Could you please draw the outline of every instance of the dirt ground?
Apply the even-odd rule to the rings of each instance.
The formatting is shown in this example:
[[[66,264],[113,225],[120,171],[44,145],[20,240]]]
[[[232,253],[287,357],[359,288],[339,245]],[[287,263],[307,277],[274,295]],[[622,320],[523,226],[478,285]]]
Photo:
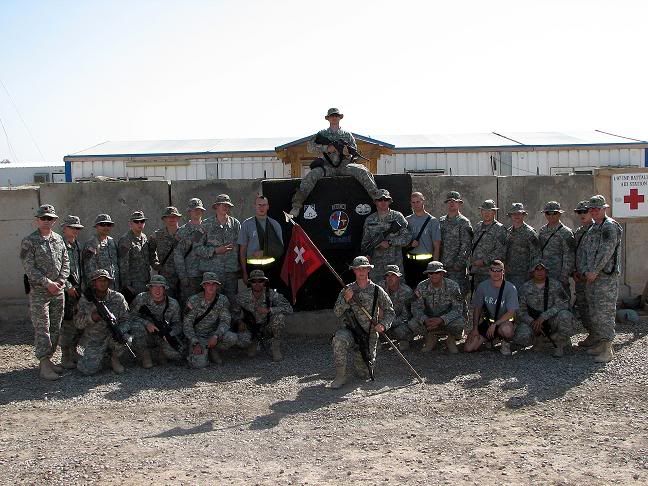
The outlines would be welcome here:
[[[542,352],[522,349],[509,358],[489,349],[472,355],[448,355],[442,348],[424,356],[416,346],[406,355],[426,380],[419,386],[391,350],[380,350],[375,382],[362,382],[354,377],[341,391],[326,388],[333,376],[328,340],[291,338],[285,345],[285,360],[275,365],[263,354],[251,359],[232,351],[223,365],[197,371],[171,364],[144,370],[132,362],[120,377],[109,371],[87,378],[74,371],[55,382],[39,381],[31,348],[32,332],[27,322],[0,325],[0,482],[4,484],[352,484],[648,484],[647,321],[640,324],[619,326],[613,363],[598,366],[581,350],[559,359],[551,358],[549,347]]]

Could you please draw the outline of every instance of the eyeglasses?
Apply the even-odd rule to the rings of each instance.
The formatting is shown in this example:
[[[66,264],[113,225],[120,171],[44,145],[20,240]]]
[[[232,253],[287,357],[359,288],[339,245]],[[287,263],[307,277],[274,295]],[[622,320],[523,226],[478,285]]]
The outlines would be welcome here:
[[[490,268],[489,270],[492,272],[499,273],[503,272],[503,269],[501,268]]]
[[[48,216],[42,216],[44,217],[39,217],[39,220],[44,221],[52,221],[56,219],[56,218]]]
[[[108,227],[113,225],[113,223],[105,222],[100,222],[102,223],[98,223],[97,226],[104,227]]]
[[[557,215],[561,213],[558,211],[546,211],[545,214],[548,215]]]

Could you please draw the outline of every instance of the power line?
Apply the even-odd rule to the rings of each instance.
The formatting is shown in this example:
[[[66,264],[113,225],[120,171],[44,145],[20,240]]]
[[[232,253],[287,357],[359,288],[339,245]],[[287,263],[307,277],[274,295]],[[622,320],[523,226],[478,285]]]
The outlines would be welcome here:
[[[19,162],[19,161],[15,152],[12,146],[7,132],[4,124],[2,120],[2,118],[0,118],[0,124],[2,127],[10,153],[12,157],[15,162]]]

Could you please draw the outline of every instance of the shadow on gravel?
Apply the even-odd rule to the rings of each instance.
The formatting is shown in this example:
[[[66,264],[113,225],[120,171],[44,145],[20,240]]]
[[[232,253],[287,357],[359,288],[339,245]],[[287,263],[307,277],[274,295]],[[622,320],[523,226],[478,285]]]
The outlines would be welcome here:
[[[33,328],[30,321],[26,320],[22,320],[9,322],[2,320],[0,323],[0,345],[14,345],[33,344],[34,340],[33,333]]]

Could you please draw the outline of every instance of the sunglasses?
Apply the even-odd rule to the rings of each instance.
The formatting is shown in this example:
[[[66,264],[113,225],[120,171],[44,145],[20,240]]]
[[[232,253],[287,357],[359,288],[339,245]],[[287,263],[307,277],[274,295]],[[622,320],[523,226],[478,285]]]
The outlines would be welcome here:
[[[265,283],[265,280],[251,280],[249,281],[253,284],[260,283],[258,284],[262,283]]]
[[[105,222],[100,222],[102,223],[98,223],[97,226],[104,227],[108,227],[113,225],[113,223]]]
[[[548,215],[557,215],[561,213],[558,211],[546,211],[545,214]]]
[[[575,213],[578,214],[588,214],[589,210],[585,209],[587,210],[576,210]]]
[[[145,220],[133,220],[132,222],[135,224],[143,224],[147,221]]]
[[[52,221],[56,219],[56,218],[48,216],[42,216],[44,217],[39,217],[39,220],[44,221]]]
[[[492,272],[499,273],[503,272],[503,269],[501,268],[490,268],[489,270]]]

